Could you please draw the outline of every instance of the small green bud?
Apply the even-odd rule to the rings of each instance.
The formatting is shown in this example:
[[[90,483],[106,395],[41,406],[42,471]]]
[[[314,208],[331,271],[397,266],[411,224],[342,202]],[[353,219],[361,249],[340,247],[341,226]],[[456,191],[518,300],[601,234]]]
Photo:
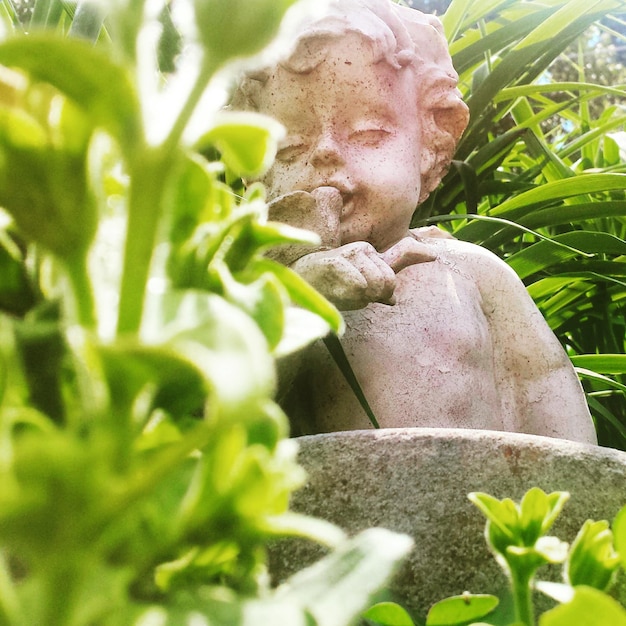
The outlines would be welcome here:
[[[604,591],[611,585],[615,573],[619,564],[619,557],[613,547],[613,535],[606,520],[598,521],[587,520],[584,524],[573,543],[565,567],[565,579],[571,586],[584,585]]]

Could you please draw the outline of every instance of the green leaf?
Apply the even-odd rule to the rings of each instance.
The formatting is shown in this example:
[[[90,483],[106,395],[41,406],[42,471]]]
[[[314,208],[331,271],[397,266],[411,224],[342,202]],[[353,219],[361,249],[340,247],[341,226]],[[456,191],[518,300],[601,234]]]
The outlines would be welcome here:
[[[363,612],[362,617],[375,623],[381,626],[415,626],[414,622],[406,610],[398,604],[391,602],[379,602]]]
[[[560,603],[570,602],[573,598],[574,592],[574,588],[568,584],[545,581],[536,581],[534,584],[535,589],[541,592]]]
[[[626,187],[626,175],[611,173],[599,173],[597,174],[586,174],[542,184],[537,187],[514,196],[502,202],[489,211],[490,216],[511,219],[518,219],[540,208],[552,205],[558,201],[579,196],[587,198],[587,194],[611,191],[622,190]],[[454,234],[461,238],[476,242],[482,241],[494,232],[494,225],[475,221],[462,227]]]
[[[239,415],[245,413],[246,407],[256,406],[258,402],[272,395],[275,387],[275,370],[265,339],[255,322],[241,310],[220,297],[200,291],[187,290],[168,292],[157,297],[148,308],[142,329],[142,336],[148,345],[166,345],[198,368],[209,385],[215,398],[216,408],[226,416],[232,413]]]
[[[224,297],[230,302],[235,304],[252,317],[264,334],[268,342],[270,349],[274,349],[282,339],[285,319],[284,309],[287,305],[287,292],[275,276],[268,272],[261,274],[256,280],[246,283],[239,282],[233,278],[225,264],[213,263],[213,269],[219,274],[224,290]]]
[[[41,92],[42,107],[49,116],[50,124],[45,127],[27,112],[19,109],[0,107],[0,203],[12,216],[20,232],[27,240],[39,243],[65,260],[83,255],[95,235],[97,223],[96,207],[87,179],[87,147],[90,134],[86,133],[82,114],[66,101],[57,104],[56,118],[53,124],[50,98]]]
[[[539,626],[571,626],[578,624],[588,626],[626,626],[626,610],[615,600],[609,596],[593,588],[582,586],[576,588],[572,601],[545,612],[539,619]]]
[[[336,335],[331,334],[324,338],[324,342],[333,360],[341,372],[343,376],[374,428],[379,429],[380,425],[356,376],[339,339]]]
[[[53,28],[57,26],[57,23],[63,12],[63,5],[61,0],[36,0],[32,16],[30,22],[29,29],[40,28]]]
[[[16,346],[24,372],[30,398],[29,406],[37,409],[59,424],[66,418],[65,396],[68,395],[67,380],[62,364],[67,361],[67,344],[60,325],[58,303],[43,301],[30,311],[26,317],[15,325]]]
[[[279,537],[299,537],[308,539],[329,547],[333,548],[337,547],[346,540],[346,534],[338,526],[319,518],[314,518],[309,516],[288,511],[278,516],[275,516],[267,519],[267,526],[263,529],[269,534]]]
[[[507,260],[510,265],[522,279],[569,259],[577,255],[609,254],[626,255],[626,241],[608,233],[587,231],[573,231],[556,236],[550,241],[543,240],[513,255]],[[556,245],[552,241],[568,246],[568,248]]]
[[[295,306],[288,306],[285,311],[284,326],[283,333],[279,343],[272,352],[277,359],[294,353],[304,348],[314,342],[325,337],[331,331],[331,327],[323,318],[312,312]]]
[[[104,12],[102,7],[91,1],[87,0],[78,3],[76,7],[69,32],[70,36],[82,38],[88,41],[93,42],[97,41],[104,22]]]
[[[100,347],[100,352],[111,393],[111,398],[118,410],[130,410],[140,394],[145,394],[143,404],[147,412],[159,407],[176,417],[187,416],[201,409],[209,391],[209,386],[196,366],[167,346],[143,346],[139,344],[116,342],[114,345]]]
[[[339,311],[327,300],[291,269],[269,259],[264,259],[256,262],[258,270],[265,270],[275,274],[287,290],[294,304],[301,306],[320,316],[336,334],[341,335],[346,327]]]
[[[468,593],[448,598],[437,603],[429,610],[426,621],[426,626],[454,626],[458,624],[464,624],[471,621],[482,618],[490,613],[498,606],[499,602],[497,597],[490,595],[473,595]]]
[[[135,626],[278,626],[316,626],[306,612],[299,605],[275,598],[273,594],[261,599],[247,599],[225,587],[209,588],[201,594],[180,594],[175,601],[165,606],[135,607],[132,617],[124,617],[117,623]]]
[[[511,542],[515,541],[515,535],[513,530],[519,523],[519,514],[517,508],[511,499],[505,499],[501,501],[488,494],[477,492],[473,492],[468,495],[468,499],[487,517],[488,521],[495,525],[502,534]]]
[[[539,538],[543,533],[544,519],[548,513],[549,508],[547,495],[540,488],[533,488],[525,493],[520,504],[520,520],[521,534],[525,545],[530,546],[534,545]]]
[[[251,112],[224,112],[217,117],[213,126],[199,141],[197,146],[199,150],[208,145],[213,145],[221,152],[223,160],[234,173],[240,176],[260,176],[270,167],[276,154],[279,139],[284,135],[284,129],[279,123],[266,116]]]
[[[600,384],[600,388],[617,389],[623,392],[626,392],[626,385],[606,376],[601,375],[596,372],[580,367],[575,367],[576,373],[580,376],[594,381]],[[625,429],[624,432],[626,435],[626,427],[621,427]]]
[[[483,513],[487,518],[487,537],[490,547],[501,556],[511,569],[521,568],[527,571],[547,562],[560,562],[565,559],[564,544],[554,537],[542,536],[551,526],[569,497],[568,492],[556,492],[546,495],[540,488],[531,488],[524,496],[519,506],[509,499],[498,500],[487,494],[481,493],[470,493],[468,497]]]
[[[113,62],[111,56],[102,49],[93,47],[90,43],[76,39],[63,38],[47,33],[33,33],[26,37],[16,37],[0,43],[0,63],[23,70],[31,75],[33,79],[49,83],[75,102],[88,115],[95,125],[105,127],[127,150],[136,147],[140,136],[140,115],[137,97],[128,72],[125,68]]]

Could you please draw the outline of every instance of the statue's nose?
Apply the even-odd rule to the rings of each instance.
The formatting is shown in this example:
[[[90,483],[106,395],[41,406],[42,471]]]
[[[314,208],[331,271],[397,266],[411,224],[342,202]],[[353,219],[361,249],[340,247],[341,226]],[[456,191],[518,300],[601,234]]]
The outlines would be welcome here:
[[[321,135],[313,151],[311,158],[311,163],[314,167],[340,165],[343,165],[345,161],[342,152],[341,145],[331,133],[326,133]]]

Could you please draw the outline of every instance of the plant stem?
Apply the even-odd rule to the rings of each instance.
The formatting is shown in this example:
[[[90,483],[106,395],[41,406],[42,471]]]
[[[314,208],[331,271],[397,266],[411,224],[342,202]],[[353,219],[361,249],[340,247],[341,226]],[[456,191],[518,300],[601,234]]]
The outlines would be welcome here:
[[[81,251],[73,257],[65,260],[65,266],[67,270],[70,282],[74,304],[76,318],[79,324],[85,328],[90,329],[94,329],[97,323],[95,312],[95,306],[93,288],[89,276],[87,265],[87,256]]]
[[[529,575],[525,572],[518,572],[515,568],[511,568],[511,577],[513,598],[516,622],[529,626],[534,626],[534,612],[533,608],[531,587],[532,573]]]
[[[138,332],[141,321],[147,284],[163,201],[163,197],[173,156],[160,149],[146,149],[139,151],[131,171],[131,181],[129,202],[128,219],[117,328],[118,334]]]
[[[161,146],[154,148],[146,146],[136,151],[130,169],[131,182],[129,204],[129,210],[117,329],[118,334],[127,333],[136,333],[139,329],[141,322],[148,277],[162,209],[163,198],[182,134],[202,95],[215,70],[212,63],[205,58],[193,88],[169,134]]]

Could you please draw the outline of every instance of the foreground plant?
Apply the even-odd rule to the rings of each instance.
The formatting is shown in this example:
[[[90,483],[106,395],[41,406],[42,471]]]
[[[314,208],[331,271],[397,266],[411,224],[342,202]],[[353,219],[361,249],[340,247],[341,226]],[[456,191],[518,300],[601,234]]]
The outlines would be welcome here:
[[[607,593],[613,585],[620,565],[626,569],[626,506],[619,512],[611,530],[607,521],[586,521],[571,545],[547,534],[569,498],[568,492],[545,493],[536,487],[526,493],[519,504],[507,499],[499,500],[485,493],[471,493],[468,498],[487,518],[485,533],[487,544],[509,581],[513,607],[512,621],[492,620],[491,616],[500,600],[494,595],[478,595],[468,593],[442,600],[429,609],[425,626],[488,626],[492,624],[511,626],[535,626],[537,611],[532,598],[535,591],[544,593],[560,604],[539,616],[539,626],[571,626],[578,623],[587,626],[626,626],[626,609]],[[363,614],[368,623],[381,626],[415,626],[415,622],[405,610],[395,603],[385,602],[373,606]],[[563,565],[563,583],[536,580],[538,568],[550,563]]]
[[[293,273],[263,257],[268,246],[311,241],[311,235],[268,222],[263,189],[255,185],[239,198],[224,181],[261,173],[272,161],[281,129],[270,120],[256,116],[219,113],[223,101],[213,91],[229,73],[228,62],[258,52],[275,33],[289,2],[257,1],[254,14],[231,0],[197,0],[186,7],[199,21],[181,22],[177,33],[166,2],[79,3],[67,38],[63,34],[72,16],[63,2],[38,1],[26,36],[11,2],[2,2],[5,38],[0,46],[0,320],[0,625],[280,624],[347,624],[410,546],[410,539],[381,530],[369,531],[349,541],[333,526],[288,513],[288,495],[303,483],[284,415],[274,402],[275,360],[343,325],[338,312]],[[270,538],[285,535],[309,536],[337,548],[326,560],[276,592],[269,590],[265,569],[265,545]],[[165,35],[178,43],[164,52]],[[222,159],[210,161],[217,148]],[[345,603],[346,584],[353,590]]]

